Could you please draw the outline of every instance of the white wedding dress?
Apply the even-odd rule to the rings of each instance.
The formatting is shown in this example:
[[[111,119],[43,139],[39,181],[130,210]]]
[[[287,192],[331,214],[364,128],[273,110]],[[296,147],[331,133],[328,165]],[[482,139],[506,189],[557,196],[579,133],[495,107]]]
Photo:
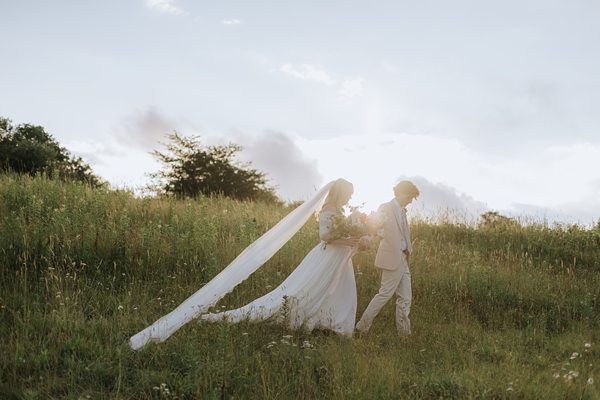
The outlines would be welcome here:
[[[309,253],[292,274],[274,291],[256,300],[241,310],[231,310],[226,315],[212,314],[207,320],[225,318],[234,321],[244,318],[259,320],[271,318],[282,320],[281,310],[284,303],[282,299],[288,299],[285,308],[291,310],[289,322],[292,327],[304,326],[310,329],[318,326],[327,328],[348,335],[352,334],[356,307],[356,293],[351,258],[355,249],[350,247],[327,245],[321,243]],[[179,329],[190,321],[207,313],[210,308],[258,269],[289,241],[314,213],[319,210],[330,190],[337,181],[332,181],[319,190],[313,197],[296,208],[249,246],[218,274],[169,313],[163,316],[130,338],[128,343],[132,349],[137,350],[152,342],[163,342]],[[328,233],[328,222],[333,214],[328,215],[323,214],[320,227],[322,236]]]
[[[351,258],[356,251],[355,247],[327,244],[323,241],[314,247],[291,274],[274,290],[238,309],[216,313],[204,314],[200,318],[206,321],[217,321],[238,322],[246,320],[253,321],[269,320],[287,325],[293,329],[303,329],[310,331],[316,328],[328,329],[343,335],[351,336],[354,330],[357,300],[355,277]],[[331,219],[336,213],[328,211],[321,211],[319,220],[321,240],[328,240]]]

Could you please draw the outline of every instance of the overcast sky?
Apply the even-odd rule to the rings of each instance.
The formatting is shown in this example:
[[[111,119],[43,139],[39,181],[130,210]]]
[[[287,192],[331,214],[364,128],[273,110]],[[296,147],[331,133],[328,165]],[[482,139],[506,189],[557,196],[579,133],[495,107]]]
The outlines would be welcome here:
[[[26,1],[0,1],[0,53],[0,114],[18,123],[41,124],[74,154],[81,155],[97,173],[118,186],[140,187],[148,181],[147,174],[160,168],[149,154],[174,129],[185,135],[200,135],[205,143],[238,142],[246,147],[239,158],[266,172],[285,200],[305,199],[327,181],[341,176],[355,183],[354,202],[371,209],[392,197],[391,187],[400,178],[415,179],[423,193],[413,211],[452,209],[464,216],[489,209],[517,215],[588,224],[600,218],[600,23],[600,1],[588,0],[419,1],[227,1],[211,2],[186,0]]]

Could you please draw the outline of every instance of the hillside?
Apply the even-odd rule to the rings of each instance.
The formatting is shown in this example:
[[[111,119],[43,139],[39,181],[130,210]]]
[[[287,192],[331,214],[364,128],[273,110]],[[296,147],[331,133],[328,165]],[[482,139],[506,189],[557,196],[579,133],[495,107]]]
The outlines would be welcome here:
[[[397,337],[393,321],[393,301],[386,306],[368,335],[346,340],[328,332],[293,332],[272,324],[188,324],[166,342],[133,353],[127,345],[127,338],[162,316],[212,278],[245,248],[289,211],[285,207],[213,197],[186,200],[138,198],[125,191],[112,191],[46,179],[0,175],[0,396],[4,398],[362,398],[600,398],[600,332],[600,229],[586,229],[576,226],[506,225],[484,228],[456,225],[435,225],[412,220],[414,251],[411,268],[413,282],[412,337]],[[277,286],[319,240],[313,219],[263,267],[218,304],[223,308],[237,307]],[[359,316],[379,287],[379,274],[372,266],[373,250],[357,255],[354,260],[358,288]]]

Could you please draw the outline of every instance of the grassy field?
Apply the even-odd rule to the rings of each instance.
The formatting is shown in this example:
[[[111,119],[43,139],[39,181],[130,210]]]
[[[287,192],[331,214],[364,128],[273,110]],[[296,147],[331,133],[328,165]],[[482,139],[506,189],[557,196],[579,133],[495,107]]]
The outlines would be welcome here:
[[[190,323],[165,342],[133,353],[126,344],[129,337],[172,309],[215,275],[249,244],[291,210],[212,197],[185,201],[134,198],[130,193],[101,190],[39,178],[0,176],[0,398],[162,398],[257,398],[266,399],[353,398],[461,399],[465,398],[600,399],[600,229],[586,229],[576,226],[510,226],[482,229],[458,225],[436,225],[412,221],[415,252],[411,267],[414,296],[412,312],[413,335],[407,338],[396,336],[393,319],[393,301],[385,307],[368,335],[346,339],[326,331],[294,332],[269,323],[237,325]],[[312,220],[266,265],[219,303],[218,307],[237,307],[277,286],[318,240],[316,223]],[[373,251],[355,256],[360,315],[379,286]]]

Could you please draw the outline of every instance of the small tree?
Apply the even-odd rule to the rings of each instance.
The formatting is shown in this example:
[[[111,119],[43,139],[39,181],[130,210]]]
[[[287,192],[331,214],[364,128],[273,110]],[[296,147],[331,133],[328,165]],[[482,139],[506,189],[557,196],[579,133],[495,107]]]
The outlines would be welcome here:
[[[23,124],[14,127],[9,119],[0,117],[0,172],[6,172],[10,171],[32,175],[43,173],[49,176],[63,179],[81,181],[96,186],[102,186],[101,179],[93,174],[89,165],[79,157],[75,158],[71,156],[68,150],[60,145],[42,126]]]
[[[520,225],[515,219],[502,215],[498,212],[494,211],[489,211],[484,213],[480,217],[481,219],[479,225],[480,228],[507,228],[516,227]]]
[[[270,202],[279,202],[273,188],[267,185],[265,174],[254,169],[250,168],[250,164],[241,164],[235,161],[235,154],[242,150],[241,146],[235,144],[211,146],[202,146],[198,136],[184,137],[174,132],[168,136],[170,142],[166,144],[166,152],[154,151],[153,155],[164,164],[165,168],[151,176],[158,180],[158,190],[166,194],[175,195],[179,197],[194,197],[201,195],[219,194],[229,197],[244,200],[260,200]]]

